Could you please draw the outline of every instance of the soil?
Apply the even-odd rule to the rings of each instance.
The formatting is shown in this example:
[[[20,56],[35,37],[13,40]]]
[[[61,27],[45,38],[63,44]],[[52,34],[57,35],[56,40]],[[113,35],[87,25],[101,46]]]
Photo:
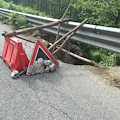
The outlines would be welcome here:
[[[86,68],[87,68],[95,74],[100,75],[98,76],[102,76],[103,79],[101,80],[103,81],[108,85],[114,86],[118,88],[120,88],[120,66],[109,67],[107,66],[96,67],[92,66],[86,66]]]

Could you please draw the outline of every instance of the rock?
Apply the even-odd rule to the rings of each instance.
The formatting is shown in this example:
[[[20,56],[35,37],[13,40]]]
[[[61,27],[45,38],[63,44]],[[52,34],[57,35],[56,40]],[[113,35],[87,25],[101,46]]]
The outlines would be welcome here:
[[[35,63],[42,63],[43,65],[43,58],[39,58],[36,62],[35,60]]]
[[[45,66],[48,66],[52,64],[52,61],[50,60],[44,60],[43,62]]]
[[[35,63],[29,67],[29,71],[28,72],[33,75],[36,74],[43,73],[45,70],[45,65],[42,63]]]
[[[50,72],[50,68],[47,66],[44,71],[45,73],[49,73]]]
[[[15,70],[11,72],[11,76],[13,79],[17,79],[15,78],[19,77],[19,72],[16,70]]]
[[[49,64],[50,72],[54,72],[56,70],[56,66],[53,62],[50,66]]]

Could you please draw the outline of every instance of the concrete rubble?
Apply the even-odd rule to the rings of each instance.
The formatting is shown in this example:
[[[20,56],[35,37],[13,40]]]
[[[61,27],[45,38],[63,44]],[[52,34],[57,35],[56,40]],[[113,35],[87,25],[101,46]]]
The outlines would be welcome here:
[[[40,74],[41,73],[45,73],[46,71],[46,73],[50,72],[54,72],[56,68],[56,65],[50,60],[43,60],[43,58],[39,58],[36,62],[35,60],[35,63],[29,67],[29,70],[28,70],[31,75]]]

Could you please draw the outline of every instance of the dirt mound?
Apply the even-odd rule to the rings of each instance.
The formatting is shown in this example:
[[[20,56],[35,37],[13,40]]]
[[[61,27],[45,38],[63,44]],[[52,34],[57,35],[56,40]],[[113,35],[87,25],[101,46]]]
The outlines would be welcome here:
[[[101,80],[105,81],[106,84],[114,86],[120,88],[120,66],[110,67],[105,66],[99,67],[90,66],[86,66],[88,69],[94,73],[99,75],[102,76],[103,79]]]

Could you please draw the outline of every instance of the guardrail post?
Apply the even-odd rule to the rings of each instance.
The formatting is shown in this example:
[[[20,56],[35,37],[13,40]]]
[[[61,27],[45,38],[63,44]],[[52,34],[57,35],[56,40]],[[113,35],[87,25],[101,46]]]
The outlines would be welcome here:
[[[39,16],[39,12],[36,12],[36,15]]]

